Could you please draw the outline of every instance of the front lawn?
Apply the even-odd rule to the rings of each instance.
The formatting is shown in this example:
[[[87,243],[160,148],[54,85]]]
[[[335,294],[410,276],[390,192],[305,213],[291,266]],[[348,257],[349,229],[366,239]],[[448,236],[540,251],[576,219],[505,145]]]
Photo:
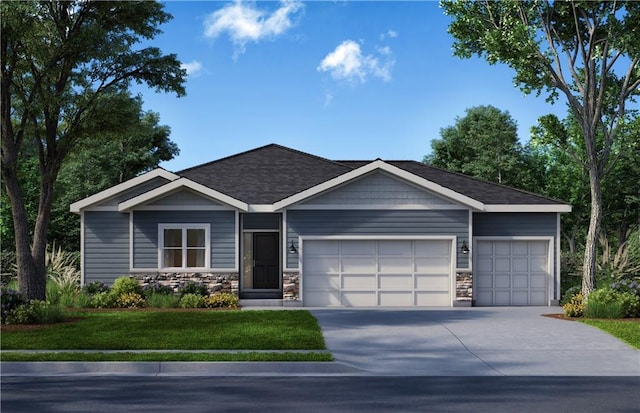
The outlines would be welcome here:
[[[49,325],[38,328],[13,331],[3,331],[0,340],[2,351],[13,350],[325,350],[325,343],[317,321],[309,312],[300,310],[284,311],[155,311],[131,311],[111,310],[91,312],[73,312],[69,316],[82,318],[75,322]]]
[[[302,353],[284,352],[280,353],[270,352],[209,353],[201,352],[188,353],[180,352],[143,352],[139,353],[125,352],[106,353],[102,352],[91,353],[83,352],[68,352],[58,353],[52,352],[34,353],[12,352],[2,352],[1,361],[39,362],[48,361],[73,361],[96,362],[112,361],[125,362],[131,361],[136,362],[143,362],[147,361],[160,362],[250,362],[326,362],[333,361],[332,355],[327,352],[309,352]]]
[[[640,321],[633,320],[597,319],[590,319],[586,318],[584,319],[580,319],[579,321],[600,329],[629,344],[637,349],[640,349]]]

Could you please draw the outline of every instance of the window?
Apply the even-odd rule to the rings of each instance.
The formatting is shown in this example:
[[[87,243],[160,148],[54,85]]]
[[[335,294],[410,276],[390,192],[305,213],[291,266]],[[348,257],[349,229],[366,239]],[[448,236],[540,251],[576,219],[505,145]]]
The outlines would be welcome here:
[[[209,224],[159,224],[159,256],[160,268],[209,268],[210,247],[209,236]]]

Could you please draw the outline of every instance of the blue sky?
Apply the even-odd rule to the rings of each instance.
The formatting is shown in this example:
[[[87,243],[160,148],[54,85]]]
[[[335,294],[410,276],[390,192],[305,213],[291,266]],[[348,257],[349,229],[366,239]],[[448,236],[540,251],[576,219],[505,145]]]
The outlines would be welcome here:
[[[439,129],[453,124],[470,106],[489,105],[508,111],[518,124],[520,139],[525,142],[538,117],[550,113],[565,117],[566,107],[562,102],[552,106],[541,97],[526,96],[512,84],[513,72],[506,66],[491,66],[479,58],[462,60],[452,55],[453,38],[446,33],[449,20],[435,2],[203,2],[175,1],[166,3],[165,10],[175,18],[160,28],[164,31],[151,42],[165,53],[175,53],[189,73],[186,84],[187,96],[179,99],[169,94],[158,94],[142,87],[134,87],[134,93],[142,93],[145,109],[160,113],[161,123],[171,127],[171,138],[182,151],[177,158],[160,166],[175,171],[271,143],[276,143],[331,159],[354,159],[421,160],[430,150],[430,140],[440,138]]]

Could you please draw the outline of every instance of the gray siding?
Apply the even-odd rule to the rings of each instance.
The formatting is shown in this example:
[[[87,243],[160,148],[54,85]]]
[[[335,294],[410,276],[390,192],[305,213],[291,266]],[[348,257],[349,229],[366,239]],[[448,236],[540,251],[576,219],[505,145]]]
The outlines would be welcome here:
[[[147,204],[145,205],[158,206],[220,206],[220,204],[188,190],[181,190],[160,199],[152,203]]]
[[[473,236],[556,236],[556,213],[473,213]]]
[[[465,239],[469,244],[468,231],[468,210],[313,210],[292,210],[287,212],[287,246],[293,241],[297,243],[298,236],[313,235],[445,235],[458,237],[457,252]],[[298,255],[287,253],[287,268],[298,268]],[[468,256],[457,253],[457,268],[468,268]]]
[[[390,177],[386,174],[378,172],[366,176],[354,182],[350,183],[303,203],[303,205],[364,205],[380,207],[391,207],[396,206],[421,207],[425,208],[449,206],[453,203],[430,192],[415,187],[399,179]]]
[[[111,284],[116,278],[129,273],[129,214],[116,212],[96,212],[86,211],[84,215],[84,242],[83,251],[85,283],[100,281]]]
[[[235,211],[133,211],[134,229],[134,268],[158,268],[158,224],[165,223],[210,223],[211,261],[211,268],[233,269],[236,267],[235,246]]]

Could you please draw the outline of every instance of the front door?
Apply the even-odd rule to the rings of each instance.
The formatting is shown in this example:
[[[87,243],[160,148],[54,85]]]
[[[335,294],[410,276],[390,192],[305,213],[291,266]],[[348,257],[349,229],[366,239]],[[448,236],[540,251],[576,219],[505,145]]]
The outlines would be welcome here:
[[[271,299],[282,298],[282,293],[280,279],[280,233],[267,231],[243,231],[243,237],[242,248],[243,252],[242,269],[242,281],[240,294],[241,298],[250,299],[248,298]]]
[[[257,232],[253,234],[253,289],[279,289],[279,233]]]

